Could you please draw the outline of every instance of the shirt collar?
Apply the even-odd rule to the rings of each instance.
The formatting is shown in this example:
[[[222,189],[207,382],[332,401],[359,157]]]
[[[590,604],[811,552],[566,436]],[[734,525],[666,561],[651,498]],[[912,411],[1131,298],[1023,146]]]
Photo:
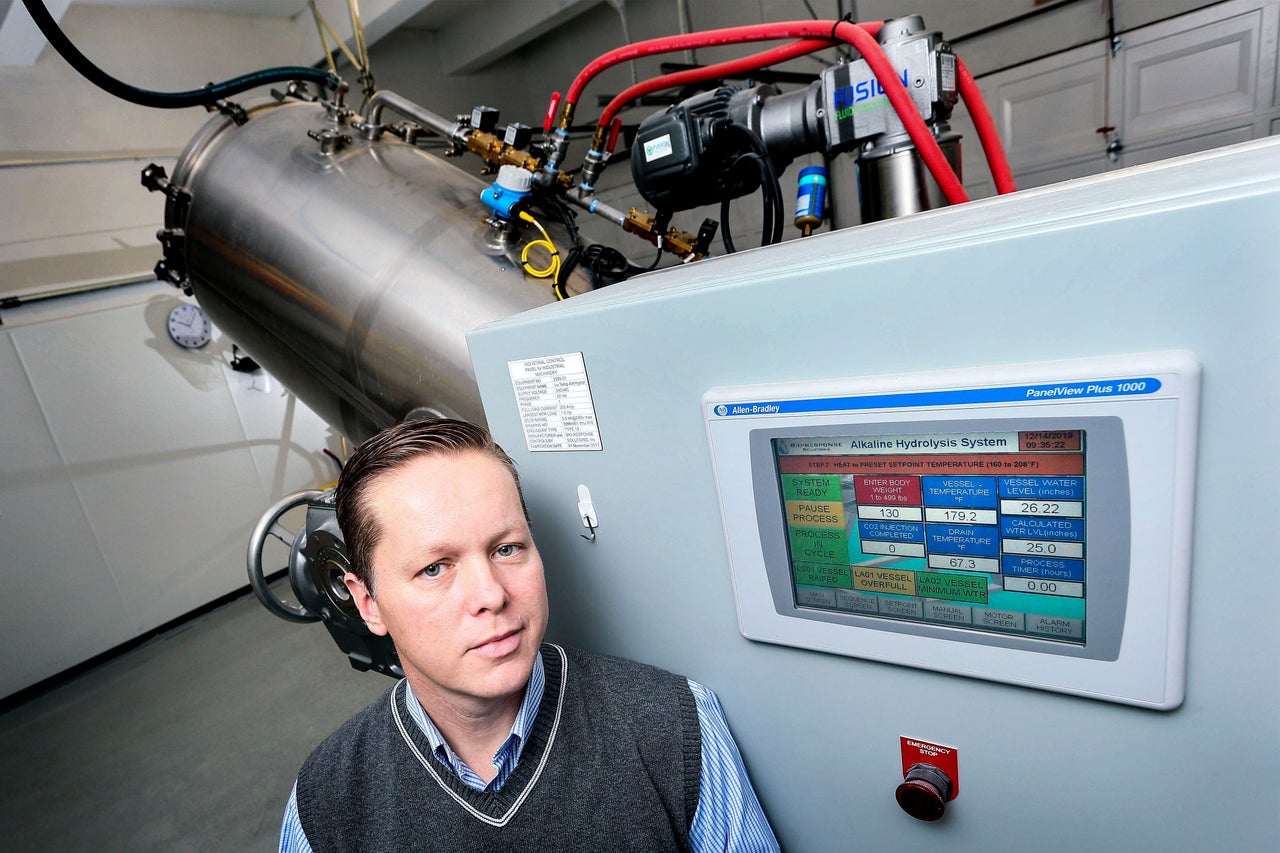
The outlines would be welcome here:
[[[488,787],[499,787],[519,760],[541,703],[545,687],[545,672],[541,654],[535,656],[533,669],[521,704],[509,735],[498,749],[493,758],[493,765],[500,771]],[[451,749],[436,726],[431,720],[413,691],[411,685],[408,686],[406,703],[410,717],[428,740],[435,755],[465,781],[472,785],[471,780],[484,784]]]

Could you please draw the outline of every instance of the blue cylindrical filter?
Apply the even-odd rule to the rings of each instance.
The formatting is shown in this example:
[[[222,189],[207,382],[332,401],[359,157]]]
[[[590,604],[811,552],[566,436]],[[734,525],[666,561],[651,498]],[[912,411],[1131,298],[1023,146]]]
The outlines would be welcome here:
[[[797,183],[797,197],[794,224],[803,231],[804,236],[808,236],[814,228],[822,224],[825,210],[828,174],[825,166],[812,166],[802,169],[799,173]]]

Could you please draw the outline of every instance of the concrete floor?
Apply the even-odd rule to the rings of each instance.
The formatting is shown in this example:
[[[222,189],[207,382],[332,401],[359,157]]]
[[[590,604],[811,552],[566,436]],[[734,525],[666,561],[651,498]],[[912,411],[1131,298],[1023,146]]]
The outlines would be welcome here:
[[[264,851],[276,849],[281,818],[296,772],[310,750],[338,725],[391,685],[389,677],[352,671],[321,624],[290,624],[269,614],[251,595],[233,602],[0,716],[0,849],[7,851]]]

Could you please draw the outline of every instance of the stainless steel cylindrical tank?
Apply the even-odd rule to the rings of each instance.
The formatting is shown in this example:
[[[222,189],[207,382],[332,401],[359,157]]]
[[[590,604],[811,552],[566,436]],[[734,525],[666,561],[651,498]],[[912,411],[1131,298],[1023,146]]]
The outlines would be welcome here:
[[[196,298],[219,327],[332,425],[356,441],[418,409],[484,422],[464,336],[471,328],[554,300],[548,281],[527,278],[513,249],[494,248],[480,197],[483,181],[389,134],[372,141],[331,118],[323,104],[288,101],[255,105],[242,126],[220,115],[204,125],[180,157],[172,181],[191,195],[189,201],[169,197],[166,226],[183,230],[185,269]],[[569,291],[587,289],[581,278],[573,278]]]

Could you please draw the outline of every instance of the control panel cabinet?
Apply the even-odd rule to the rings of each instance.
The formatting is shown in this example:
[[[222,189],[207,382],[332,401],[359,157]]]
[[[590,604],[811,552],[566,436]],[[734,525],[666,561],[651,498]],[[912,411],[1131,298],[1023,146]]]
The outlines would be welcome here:
[[[1280,624],[1273,543],[1280,513],[1276,436],[1280,431],[1280,252],[1280,139],[1271,139],[672,267],[481,327],[467,336],[489,426],[517,463],[548,582],[551,640],[652,663],[702,682],[717,694],[760,799],[784,849],[802,851],[1267,850],[1280,835],[1275,792],[1280,789]]]

